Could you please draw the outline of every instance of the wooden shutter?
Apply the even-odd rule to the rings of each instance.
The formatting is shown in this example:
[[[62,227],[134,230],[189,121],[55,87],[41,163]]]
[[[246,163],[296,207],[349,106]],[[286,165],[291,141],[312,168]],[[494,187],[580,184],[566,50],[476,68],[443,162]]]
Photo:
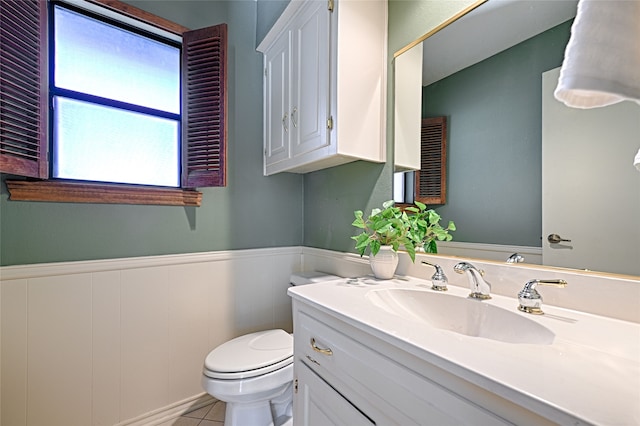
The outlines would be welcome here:
[[[226,23],[215,26],[183,33],[183,71],[182,84],[183,91],[182,156],[182,186],[186,188],[221,186],[226,186],[226,121],[227,97],[226,90],[227,76],[226,72],[227,28]]]
[[[415,189],[416,199],[424,204],[431,205],[445,204],[446,200],[446,117],[436,117],[423,119],[421,129],[421,169],[415,173]]]
[[[48,178],[47,147],[47,45],[46,38],[47,6],[46,0],[0,0],[0,172],[24,176],[43,178]]]

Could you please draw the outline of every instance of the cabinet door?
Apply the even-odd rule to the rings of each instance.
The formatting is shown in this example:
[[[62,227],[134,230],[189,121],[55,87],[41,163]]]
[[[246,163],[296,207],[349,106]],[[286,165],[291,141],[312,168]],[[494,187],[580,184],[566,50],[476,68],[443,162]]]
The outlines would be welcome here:
[[[329,142],[327,124],[329,113],[328,109],[330,64],[329,57],[330,12],[328,11],[326,2],[312,1],[307,6],[297,17],[293,24],[294,38],[293,36],[292,99],[290,115],[293,129],[291,152],[292,157],[307,153],[327,145]]]
[[[353,405],[304,364],[301,360],[296,360],[296,375],[298,383],[297,391],[299,395],[295,398],[294,424],[308,426],[328,426],[332,425],[371,426],[373,423]]]
[[[265,101],[264,118],[264,136],[265,166],[282,161],[290,157],[290,136],[292,132],[292,125],[289,111],[290,103],[290,64],[291,40],[292,32],[285,31],[265,54],[264,97]]]
[[[421,170],[421,131],[422,109],[422,83],[423,49],[422,42],[401,55],[395,58],[395,100],[394,105],[395,109],[394,118],[394,171]]]

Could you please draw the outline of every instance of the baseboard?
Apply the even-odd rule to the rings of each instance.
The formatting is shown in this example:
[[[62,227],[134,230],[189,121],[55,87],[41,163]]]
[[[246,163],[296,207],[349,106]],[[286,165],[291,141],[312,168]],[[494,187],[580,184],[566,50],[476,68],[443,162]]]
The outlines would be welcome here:
[[[216,402],[216,399],[205,393],[203,393],[186,399],[161,408],[124,421],[117,424],[114,426],[151,426],[158,425],[179,417],[186,413],[193,411]]]

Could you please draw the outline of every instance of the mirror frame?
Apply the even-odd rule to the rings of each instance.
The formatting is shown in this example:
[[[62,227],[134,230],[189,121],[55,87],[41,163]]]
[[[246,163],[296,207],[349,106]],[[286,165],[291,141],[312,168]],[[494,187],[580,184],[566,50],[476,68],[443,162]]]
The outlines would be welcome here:
[[[489,0],[478,0],[456,13],[429,31],[395,52],[393,55],[393,63],[398,63],[394,60],[404,53],[419,45],[425,40],[452,24],[488,1]],[[405,183],[403,186],[405,194],[402,199],[407,200],[406,190],[413,192],[411,199],[425,202],[426,200],[420,198],[418,185],[419,179],[419,170],[416,170],[410,184],[406,184],[408,177],[404,177]],[[444,192],[446,194],[446,150],[443,154],[442,177],[441,187],[445,187]],[[403,202],[395,203],[402,209],[415,205],[411,202]],[[395,198],[394,187],[395,176],[396,172],[392,172],[392,198]],[[440,202],[430,203],[432,204],[441,205],[445,203],[446,195],[442,195]],[[394,135],[394,149],[397,142]],[[393,120],[395,123],[397,119],[394,114]],[[397,101],[394,94],[394,106]],[[393,168],[395,169],[395,155]],[[404,172],[411,173],[411,171],[404,170]],[[446,148],[446,139],[444,144]]]
[[[487,2],[489,0],[477,0],[476,2],[468,6],[452,16],[437,26],[420,37],[397,51],[393,55],[394,59],[401,55],[403,53],[409,50],[423,41],[459,19],[472,11],[481,5]]]
[[[454,15],[430,31],[398,50],[394,54],[394,59],[416,46],[423,42],[423,41],[447,27],[475,9],[488,1],[489,0],[480,0],[467,7]],[[541,266],[551,269],[564,269],[574,271],[576,269],[557,266],[552,266],[542,265],[536,262],[530,265]],[[615,272],[595,272],[601,274],[624,276],[630,276],[626,274]],[[497,260],[493,260],[489,259],[479,259],[479,260],[492,262]],[[468,243],[481,246],[486,244],[480,243]],[[458,256],[463,254],[454,254]],[[407,206],[411,204],[403,204]],[[444,256],[450,256],[448,254]]]

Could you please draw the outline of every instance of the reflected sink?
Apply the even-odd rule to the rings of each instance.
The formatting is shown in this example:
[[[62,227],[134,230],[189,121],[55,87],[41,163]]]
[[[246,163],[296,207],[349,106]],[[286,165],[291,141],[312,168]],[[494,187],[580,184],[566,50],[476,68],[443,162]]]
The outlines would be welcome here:
[[[369,291],[366,295],[367,300],[376,306],[392,314],[408,319],[421,322],[437,328],[473,337],[479,337],[509,343],[518,343],[546,345],[553,343],[555,335],[552,331],[540,324],[524,316],[516,311],[512,312],[502,308],[488,304],[484,301],[475,300],[452,295],[428,291],[405,289],[382,289]]]

